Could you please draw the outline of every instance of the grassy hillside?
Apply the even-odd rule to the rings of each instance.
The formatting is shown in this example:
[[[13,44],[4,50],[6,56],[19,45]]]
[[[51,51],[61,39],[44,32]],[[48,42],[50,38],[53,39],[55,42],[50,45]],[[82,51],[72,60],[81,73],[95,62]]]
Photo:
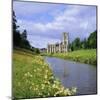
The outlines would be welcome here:
[[[25,52],[16,50],[14,50],[13,55],[13,67],[12,65],[13,71],[12,70],[13,76],[13,97],[16,98],[27,98],[44,97],[57,96],[61,96],[74,95],[76,91],[76,89],[75,88],[69,89],[68,88],[66,89],[61,85],[60,81],[56,79],[53,75],[51,70],[48,65],[49,64],[46,64],[41,56],[37,55],[33,55],[30,53]]]
[[[45,54],[49,56],[59,57],[60,58],[73,60],[79,62],[90,64],[96,65],[97,62],[96,55],[97,57],[96,53],[96,49],[90,49],[86,50],[79,50],[71,52],[65,53],[61,53],[49,54]]]

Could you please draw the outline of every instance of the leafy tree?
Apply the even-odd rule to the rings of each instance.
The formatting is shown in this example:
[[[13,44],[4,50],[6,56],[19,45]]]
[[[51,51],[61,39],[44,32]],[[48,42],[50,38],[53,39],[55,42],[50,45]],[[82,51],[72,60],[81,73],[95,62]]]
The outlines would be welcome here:
[[[88,47],[88,48],[92,49],[90,48],[97,48],[97,31],[94,31],[94,32],[89,35],[91,36],[89,36],[87,41]]]
[[[97,31],[94,31],[94,33],[93,31],[87,39],[86,38],[82,41],[79,40],[81,39],[77,37],[69,46],[71,50],[72,51],[82,49],[93,49],[97,48]]]
[[[81,43],[80,38],[77,37],[73,42],[72,41],[71,48],[72,52],[73,50],[77,50],[81,48]]]
[[[87,49],[88,47],[86,38],[82,41],[81,42],[81,49]]]
[[[71,47],[71,51],[74,51],[74,47],[72,43]]]
[[[77,49],[80,49],[80,43],[81,45],[80,40],[80,38],[76,38],[74,41],[76,50]]]
[[[38,54],[40,54],[40,50],[37,48],[35,48],[35,52]]]

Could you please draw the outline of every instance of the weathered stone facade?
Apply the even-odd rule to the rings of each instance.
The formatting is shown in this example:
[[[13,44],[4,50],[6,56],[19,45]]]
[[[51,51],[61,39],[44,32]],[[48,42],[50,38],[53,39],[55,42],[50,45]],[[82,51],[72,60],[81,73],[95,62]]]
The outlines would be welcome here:
[[[64,31],[63,36],[63,41],[62,39],[61,43],[49,44],[47,46],[47,53],[63,53],[68,52],[68,33],[65,33]]]

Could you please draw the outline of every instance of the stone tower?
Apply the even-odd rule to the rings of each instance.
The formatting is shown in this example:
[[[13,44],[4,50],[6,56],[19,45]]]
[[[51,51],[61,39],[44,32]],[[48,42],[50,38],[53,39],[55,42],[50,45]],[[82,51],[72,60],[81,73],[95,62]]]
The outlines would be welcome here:
[[[63,35],[63,42],[62,40],[63,46],[63,52],[68,52],[68,33],[64,32]]]

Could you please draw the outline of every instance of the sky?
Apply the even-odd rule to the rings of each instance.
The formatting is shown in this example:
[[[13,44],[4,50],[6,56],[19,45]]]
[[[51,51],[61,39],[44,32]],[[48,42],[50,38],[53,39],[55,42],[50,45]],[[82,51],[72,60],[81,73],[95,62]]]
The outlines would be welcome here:
[[[19,28],[19,30],[22,32],[25,28],[27,31],[27,33],[28,39],[30,43],[33,47],[42,48],[46,48],[48,43],[54,43],[61,42],[62,40],[62,34],[63,32],[67,32],[69,35],[69,41],[71,42],[77,37],[79,37],[81,40],[88,37],[89,36],[91,32],[95,31],[97,27],[96,26],[96,6],[77,5],[61,4],[44,3],[30,2],[25,2],[13,1],[13,9],[15,12],[17,21],[17,25],[21,26]]]

